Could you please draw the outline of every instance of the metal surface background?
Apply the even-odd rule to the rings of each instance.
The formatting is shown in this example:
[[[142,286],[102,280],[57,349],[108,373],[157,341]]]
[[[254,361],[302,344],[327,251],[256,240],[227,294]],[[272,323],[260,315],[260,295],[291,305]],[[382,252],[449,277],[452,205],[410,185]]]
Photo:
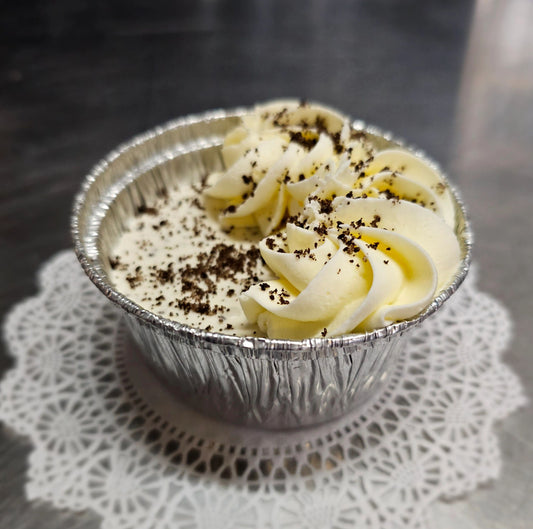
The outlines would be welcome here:
[[[532,327],[533,303],[533,246],[530,241],[532,228],[533,188],[531,169],[533,162],[533,3],[529,0],[497,0],[426,2],[389,0],[337,2],[334,7],[325,2],[177,2],[165,0],[149,8],[142,2],[28,2],[3,4],[0,20],[3,47],[0,84],[1,204],[0,312],[5,313],[13,303],[35,292],[34,274],[40,264],[58,250],[70,246],[68,223],[72,198],[89,168],[115,144],[170,118],[218,107],[231,107],[282,96],[308,97],[335,106],[366,121],[378,123],[413,142],[439,160],[461,190],[469,209],[476,238],[474,260],[480,264],[480,287],[506,303],[515,322],[515,341],[506,358],[529,390],[533,387]],[[500,479],[458,501],[434,506],[435,529],[527,529],[533,516],[533,410],[531,406],[507,419],[497,431],[505,458]],[[3,428],[0,432],[0,527],[27,528],[95,528],[98,520],[90,513],[61,513],[42,504],[28,503],[22,495],[29,445]],[[12,364],[5,352],[0,356],[1,372]]]

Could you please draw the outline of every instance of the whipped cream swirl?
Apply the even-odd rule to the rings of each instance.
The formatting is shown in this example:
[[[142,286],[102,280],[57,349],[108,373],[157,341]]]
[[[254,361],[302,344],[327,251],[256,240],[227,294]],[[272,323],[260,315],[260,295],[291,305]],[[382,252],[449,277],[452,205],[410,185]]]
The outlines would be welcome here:
[[[327,107],[302,104],[293,101],[272,103],[257,107],[255,112],[244,116],[241,124],[226,136],[221,150],[226,172],[210,174],[205,195],[215,200],[214,205],[219,211],[219,220],[223,226],[258,226],[263,235],[268,235],[279,227],[287,213],[294,215],[302,208],[301,192],[297,195],[291,192],[294,183],[305,181],[314,176],[318,178],[326,172],[336,169],[340,162],[347,160],[355,164],[372,154],[372,146],[356,133],[352,139],[348,119]]]
[[[279,102],[258,108],[257,112],[243,119],[243,124],[227,136],[223,150],[227,172],[212,176],[206,195],[219,201],[220,219],[224,226],[258,226],[266,237],[259,244],[262,257],[277,279],[259,282],[241,294],[240,301],[246,317],[270,338],[299,339],[367,331],[417,316],[451,280],[459,265],[461,252],[455,232],[455,206],[447,185],[437,171],[409,152],[400,148],[379,150],[364,133],[351,129],[346,118],[324,107]]]

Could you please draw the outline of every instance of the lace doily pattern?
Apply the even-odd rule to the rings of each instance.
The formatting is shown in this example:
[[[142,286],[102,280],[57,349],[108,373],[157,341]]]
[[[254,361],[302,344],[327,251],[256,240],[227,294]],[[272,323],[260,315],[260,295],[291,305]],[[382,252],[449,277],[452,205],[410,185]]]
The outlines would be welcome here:
[[[305,529],[384,528],[430,528],[427,508],[434,500],[455,498],[498,476],[501,458],[492,425],[526,402],[519,380],[500,359],[511,337],[511,321],[504,307],[475,288],[475,270],[449,302],[412,334],[411,341],[386,389],[362,410],[325,425],[293,432],[267,432],[228,425],[201,415],[184,406],[148,368],[127,335],[119,314],[84,276],[72,252],[63,252],[47,263],[39,273],[39,295],[16,306],[5,321],[4,335],[16,365],[0,383],[0,420],[32,440],[26,491],[29,499],[44,499],[61,508],[91,509],[100,515],[102,528],[210,529],[215,528]]]

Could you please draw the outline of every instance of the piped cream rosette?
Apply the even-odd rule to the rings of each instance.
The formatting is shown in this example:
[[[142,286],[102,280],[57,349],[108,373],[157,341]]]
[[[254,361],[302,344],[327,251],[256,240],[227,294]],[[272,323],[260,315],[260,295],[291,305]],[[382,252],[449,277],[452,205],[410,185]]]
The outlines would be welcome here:
[[[318,213],[314,219],[300,224],[287,224],[285,234],[268,237],[259,244],[264,261],[280,279],[257,284],[241,295],[241,303],[248,320],[255,322],[266,335],[272,338],[299,339],[316,336],[335,336],[351,332],[375,329],[396,321],[413,317],[428,305],[436,292],[445,285],[456,270],[459,259],[459,246],[454,233],[441,217],[424,208],[406,201],[394,201],[377,198],[358,199],[338,197],[331,202],[332,211],[326,215]]]
[[[244,116],[241,124],[226,136],[222,149],[222,155],[226,171],[222,173],[214,173],[209,176],[205,194],[216,201],[220,211],[219,220],[223,226],[258,226],[263,235],[268,235],[280,226],[287,212],[294,214],[300,206],[288,190],[291,184],[309,179],[318,172],[322,173],[336,169],[342,153],[354,166],[370,156],[372,152],[370,144],[359,137],[351,138],[351,131],[347,118],[326,107],[304,104],[293,101],[281,101],[257,107],[253,113]]]
[[[431,302],[437,292],[449,283],[460,262],[460,247],[454,232],[455,208],[449,189],[436,171],[411,153],[399,148],[376,151],[364,135],[354,132],[339,115],[310,107],[292,107],[290,111],[275,105],[252,117],[227,137],[223,153],[229,171],[214,178],[207,194],[227,203],[220,218],[224,225],[258,225],[266,237],[259,244],[262,257],[277,279],[260,282],[241,294],[240,301],[247,319],[256,324],[270,338],[299,339],[322,336],[334,336],[373,329],[416,316]]]

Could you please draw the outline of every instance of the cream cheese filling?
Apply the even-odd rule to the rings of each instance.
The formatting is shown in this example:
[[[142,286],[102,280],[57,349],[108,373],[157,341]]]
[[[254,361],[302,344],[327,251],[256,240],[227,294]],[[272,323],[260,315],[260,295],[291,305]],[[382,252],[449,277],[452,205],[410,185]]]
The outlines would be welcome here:
[[[209,175],[202,193],[183,185],[155,204],[151,215],[133,218],[114,251],[111,279],[120,290],[141,305],[164,316],[198,328],[230,334],[299,339],[367,331],[416,316],[451,282],[462,258],[455,231],[455,207],[451,192],[439,172],[414,154],[400,147],[379,149],[368,134],[352,129],[347,118],[329,108],[290,101],[280,101],[260,106],[242,119],[242,123],[226,135],[221,151],[226,170]]]

